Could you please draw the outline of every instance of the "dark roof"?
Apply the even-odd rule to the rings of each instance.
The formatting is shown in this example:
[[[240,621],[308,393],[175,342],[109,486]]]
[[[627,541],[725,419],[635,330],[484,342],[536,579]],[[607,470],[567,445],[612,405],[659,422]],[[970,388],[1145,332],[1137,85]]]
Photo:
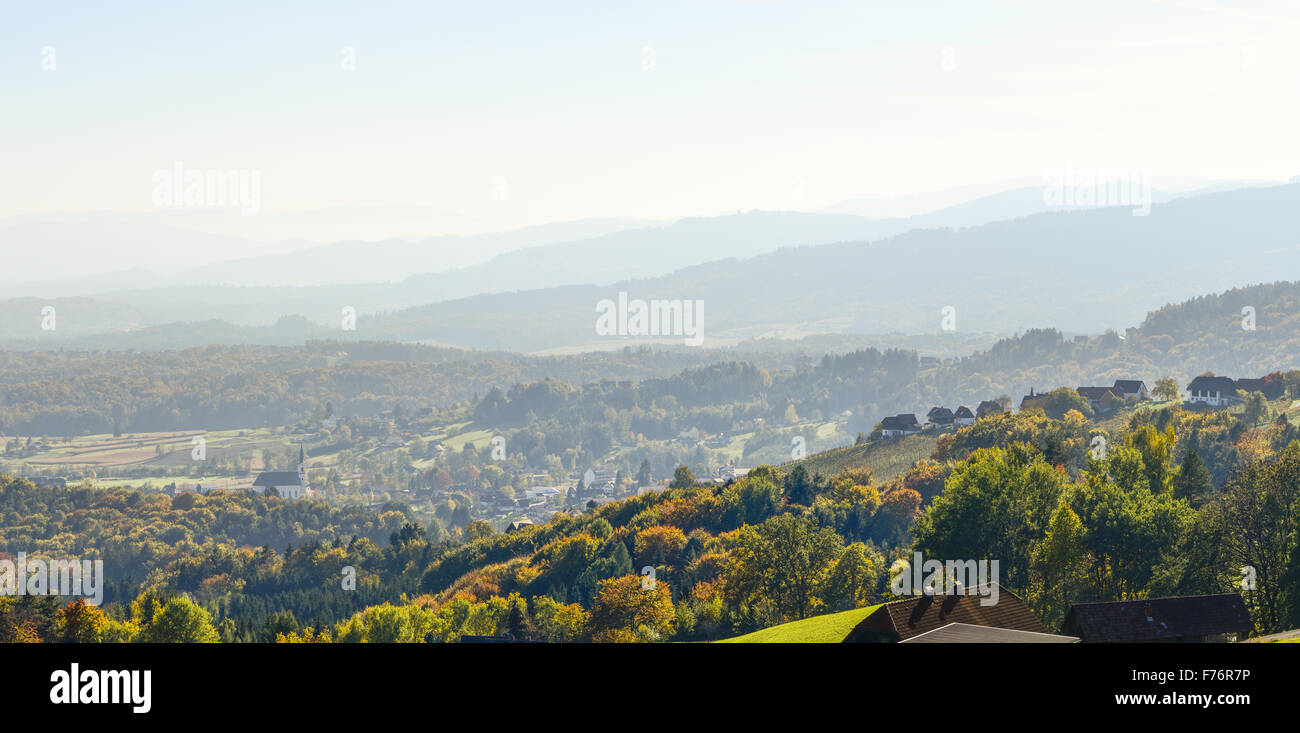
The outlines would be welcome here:
[[[1062,629],[1064,633],[1077,635],[1086,642],[1135,642],[1169,640],[1226,633],[1249,633],[1254,627],[1250,615],[1238,593],[1215,595],[1177,597],[1115,602],[1079,603],[1071,606]]]
[[[958,408],[953,414],[954,418],[972,418],[975,416],[969,408],[963,405]]]
[[[1270,399],[1276,399],[1282,396],[1284,389],[1284,383],[1282,379],[1278,378],[1271,379],[1266,377],[1264,378],[1245,378],[1236,380],[1236,388],[1251,393],[1258,391],[1262,393]]]
[[[998,414],[1004,412],[1002,405],[996,401],[992,400],[984,400],[977,406],[977,413],[981,415],[990,414]]]
[[[954,418],[954,413],[949,408],[943,407],[934,407],[929,412],[927,416],[932,422],[951,422]]]
[[[899,414],[901,415],[886,417],[881,420],[881,426],[882,430],[893,430],[914,429],[920,426],[914,414]]]
[[[1042,399],[1047,397],[1047,393],[1040,393],[1034,394],[1031,388],[1031,394],[1023,396],[1020,405],[1021,409],[1032,406],[1039,402]]]
[[[1144,382],[1140,380],[1116,380],[1114,384],[1114,388],[1118,389],[1127,394],[1134,394],[1140,392],[1145,386]]]
[[[1080,643],[1078,637],[974,625],[962,623],[951,623],[937,629],[905,639],[900,643]]]
[[[1234,393],[1236,389],[1235,381],[1230,378],[1219,376],[1214,377],[1198,376],[1188,385],[1188,390],[1204,390],[1214,392],[1222,392],[1230,394]]]
[[[462,635],[459,640],[461,643],[544,643],[545,642],[523,639],[517,639],[508,633],[506,634],[493,636],[481,635]]]
[[[1098,401],[1102,399],[1108,394],[1118,398],[1122,398],[1123,394],[1117,387],[1079,387],[1075,389],[1080,395],[1092,401]]]
[[[999,586],[999,597],[996,605],[980,606],[981,597],[977,595],[923,595],[884,604],[856,626],[843,641],[901,641],[953,623],[1044,633],[1048,631],[1025,602],[1005,587]]]
[[[300,475],[295,471],[275,471],[271,472],[261,472],[254,481],[253,486],[291,486],[300,484]]]

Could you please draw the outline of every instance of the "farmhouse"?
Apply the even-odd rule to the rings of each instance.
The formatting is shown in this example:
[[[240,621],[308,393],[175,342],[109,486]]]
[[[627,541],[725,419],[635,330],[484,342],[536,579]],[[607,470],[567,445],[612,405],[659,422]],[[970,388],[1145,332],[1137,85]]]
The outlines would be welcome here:
[[[1023,410],[1042,406],[1040,401],[1047,396],[1041,393],[1035,394],[1031,385],[1030,394],[1023,396],[1019,405],[1019,410]]]
[[[1253,622],[1239,594],[1226,594],[1112,602],[1080,603],[1072,605],[1062,627],[1062,633],[1077,636],[1085,643],[1102,642],[1168,642],[1185,643],[1236,642],[1253,631]]]
[[[1047,635],[1048,631],[1024,601],[1005,587],[999,586],[998,602],[990,606],[980,606],[981,598],[977,595],[954,594],[923,595],[883,604],[857,625],[843,640],[847,643],[883,643],[902,642],[954,624],[1019,631]]]
[[[884,418],[880,425],[883,437],[897,437],[909,434],[913,434],[920,431],[921,427],[914,414],[908,413]]]
[[[1076,387],[1077,393],[1089,400],[1090,405],[1094,411],[1107,407],[1108,403],[1107,397],[1114,401],[1122,401],[1124,398],[1124,394],[1118,387]]]
[[[973,425],[976,419],[975,414],[967,407],[963,405],[953,412],[955,424],[959,426],[966,426]]]
[[[1003,414],[1005,411],[1002,405],[998,402],[994,400],[984,400],[977,406],[976,413],[977,418],[981,419],[992,416]]]
[[[954,421],[954,416],[953,411],[945,407],[937,406],[932,408],[927,414],[927,422],[933,426],[942,427],[952,425]]]
[[[1276,372],[1257,379],[1245,378],[1236,380],[1236,388],[1247,393],[1260,392],[1269,400],[1279,399],[1284,395],[1285,387],[1281,373]]]
[[[1144,382],[1140,380],[1116,380],[1112,388],[1119,391],[1122,397],[1127,400],[1145,400],[1149,399],[1149,392]]]
[[[1197,376],[1188,386],[1188,402],[1205,404],[1214,407],[1227,406],[1238,402],[1236,395],[1237,384],[1231,378],[1218,376]]]
[[[303,497],[308,492],[308,485],[305,468],[305,454],[300,446],[300,458],[297,471],[269,471],[259,473],[253,484],[252,489],[255,493],[263,493],[270,488],[274,488],[279,496],[295,500]]]

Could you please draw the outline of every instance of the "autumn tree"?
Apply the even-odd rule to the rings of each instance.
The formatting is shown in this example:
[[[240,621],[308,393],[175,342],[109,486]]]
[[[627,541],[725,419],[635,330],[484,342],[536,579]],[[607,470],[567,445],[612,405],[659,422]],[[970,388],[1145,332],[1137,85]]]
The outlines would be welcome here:
[[[638,532],[634,541],[634,556],[637,567],[652,566],[677,566],[680,562],[682,553],[687,543],[686,535],[677,527],[662,525],[656,525]]]
[[[96,606],[87,604],[83,598],[76,598],[57,612],[56,620],[60,641],[75,643],[101,643],[106,623],[106,618],[102,610]]]
[[[569,642],[582,641],[589,636],[590,614],[578,603],[567,604],[561,603],[548,596],[539,596],[533,599],[533,622],[536,628],[537,636],[549,642]]]
[[[607,640],[629,640],[629,635],[640,640],[656,640],[669,636],[673,631],[674,607],[667,583],[650,581],[638,575],[627,575],[601,581],[591,612],[591,625],[597,632],[597,641],[601,640],[600,632],[616,632],[604,635]]]
[[[1176,380],[1171,377],[1164,377],[1157,380],[1152,391],[1153,396],[1164,401],[1173,401],[1177,400],[1180,394],[1179,386]]]

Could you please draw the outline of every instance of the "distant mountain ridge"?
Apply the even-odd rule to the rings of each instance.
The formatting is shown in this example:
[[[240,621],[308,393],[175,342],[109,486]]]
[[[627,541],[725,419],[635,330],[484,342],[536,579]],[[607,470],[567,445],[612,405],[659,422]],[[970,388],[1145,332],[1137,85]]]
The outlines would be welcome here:
[[[432,342],[463,347],[533,351],[561,348],[606,348],[613,343],[594,334],[595,303],[624,291],[634,298],[706,300],[705,337],[736,340],[780,333],[790,336],[813,333],[938,333],[944,308],[952,307],[957,331],[1003,334],[1046,325],[1081,334],[1123,327],[1164,304],[1240,285],[1300,276],[1300,183],[1176,198],[1154,207],[1148,216],[1134,216],[1129,207],[1052,212],[957,229],[916,229],[876,240],[787,247],[754,257],[713,261],[654,276],[621,279],[602,285],[581,284],[528,288],[527,279],[546,280],[545,267],[561,271],[569,257],[599,257],[617,240],[632,260],[659,257],[664,234],[680,228],[701,238],[722,239],[712,228],[731,226],[730,232],[768,229],[768,243],[796,235],[801,222],[827,223],[823,237],[836,226],[854,229],[856,220],[764,212],[719,219],[687,220],[673,227],[614,233],[594,240],[512,253],[481,269],[410,278],[398,284],[317,288],[195,288],[119,293],[105,303],[101,315],[118,307],[134,328],[188,320],[275,323],[269,314],[298,313],[317,323],[322,332],[349,338],[338,326],[341,307],[355,306],[360,314],[357,338]],[[31,303],[23,303],[24,320],[0,320],[0,336],[56,343],[69,334],[32,334]],[[456,297],[478,288],[477,277],[515,291]],[[735,239],[718,246],[748,247],[753,244]],[[10,315],[15,303],[4,302],[0,314]],[[431,304],[404,308],[422,298]]]
[[[57,298],[93,293],[104,306],[92,330],[84,319],[70,334],[144,328],[179,321],[223,320],[253,326],[269,326],[285,314],[302,314],[325,323],[335,320],[343,304],[369,314],[480,295],[665,275],[681,268],[732,257],[744,259],[779,249],[853,240],[874,240],[921,227],[976,225],[1027,209],[1042,193],[1016,193],[1019,208],[1009,210],[1004,193],[910,218],[875,220],[849,215],[757,211],[717,217],[691,217],[668,224],[636,226],[622,219],[597,219],[546,225],[496,234],[380,242],[339,242],[308,249],[199,265],[161,279],[142,269],[5,286],[10,296]],[[0,340],[22,332],[29,326],[20,316],[15,330],[0,323]],[[94,242],[93,233],[77,229],[79,241]],[[192,233],[176,230],[172,236],[187,237]],[[158,247],[169,252],[164,234]],[[200,234],[202,244],[215,235]],[[346,283],[311,285],[346,279]],[[58,272],[52,265],[41,271]],[[0,314],[8,307],[0,300]]]

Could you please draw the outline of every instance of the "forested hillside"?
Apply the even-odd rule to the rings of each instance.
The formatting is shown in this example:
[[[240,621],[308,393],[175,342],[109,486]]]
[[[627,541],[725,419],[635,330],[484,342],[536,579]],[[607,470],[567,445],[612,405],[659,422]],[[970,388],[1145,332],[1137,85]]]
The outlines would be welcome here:
[[[683,466],[667,490],[555,515],[549,522],[503,534],[478,521],[451,537],[436,526],[421,527],[400,504],[373,512],[224,492],[171,498],[134,492],[47,489],[6,477],[0,490],[5,527],[0,550],[103,557],[118,600],[101,611],[77,607],[74,615],[38,599],[6,600],[0,611],[0,631],[9,638],[154,639],[164,632],[151,621],[164,612],[198,619],[196,635],[228,641],[457,641],[462,634],[507,634],[551,641],[643,641],[720,639],[803,618],[888,601],[887,570],[915,550],[935,558],[998,558],[1002,584],[1024,597],[1049,628],[1058,627],[1070,602],[1226,592],[1238,587],[1243,566],[1256,569],[1259,585],[1245,597],[1261,634],[1300,624],[1300,556],[1293,527],[1300,518],[1300,432],[1286,416],[1286,400],[1245,412],[1190,410],[1172,404],[1131,407],[1096,423],[1074,409],[1055,419],[1036,409],[988,418],[940,438],[930,457],[886,481],[854,468],[829,476],[811,473],[805,463],[759,468],[726,485],[699,485]],[[1096,453],[1098,435],[1109,449]]]
[[[884,415],[907,411],[922,414],[932,405],[974,405],[1003,394],[1012,397],[1065,385],[1109,385],[1115,380],[1172,377],[1182,385],[1204,371],[1245,378],[1300,368],[1300,282],[1250,286],[1163,307],[1123,333],[1068,337],[1054,329],[1030,330],[962,358],[935,360],[905,349],[867,349],[817,355],[798,350],[746,351],[743,362],[727,365],[721,352],[647,347],[560,357],[536,357],[399,344],[320,342],[302,348],[212,347],[140,356],[114,352],[7,352],[0,355],[0,435],[54,435],[203,428],[216,429],[293,423],[308,418],[330,401],[339,413],[368,417],[402,404],[409,410],[444,407],[545,378],[568,383],[573,388],[570,399],[587,405],[582,421],[592,421],[608,406],[620,420],[624,409],[663,410],[673,423],[664,428],[740,431],[740,418],[782,423],[790,406],[798,416],[833,416],[849,410],[848,435],[869,430]],[[517,421],[530,407],[516,404],[513,415],[497,412],[495,404],[475,404],[477,419]],[[1253,308],[1253,330],[1242,328],[1245,307]]]

